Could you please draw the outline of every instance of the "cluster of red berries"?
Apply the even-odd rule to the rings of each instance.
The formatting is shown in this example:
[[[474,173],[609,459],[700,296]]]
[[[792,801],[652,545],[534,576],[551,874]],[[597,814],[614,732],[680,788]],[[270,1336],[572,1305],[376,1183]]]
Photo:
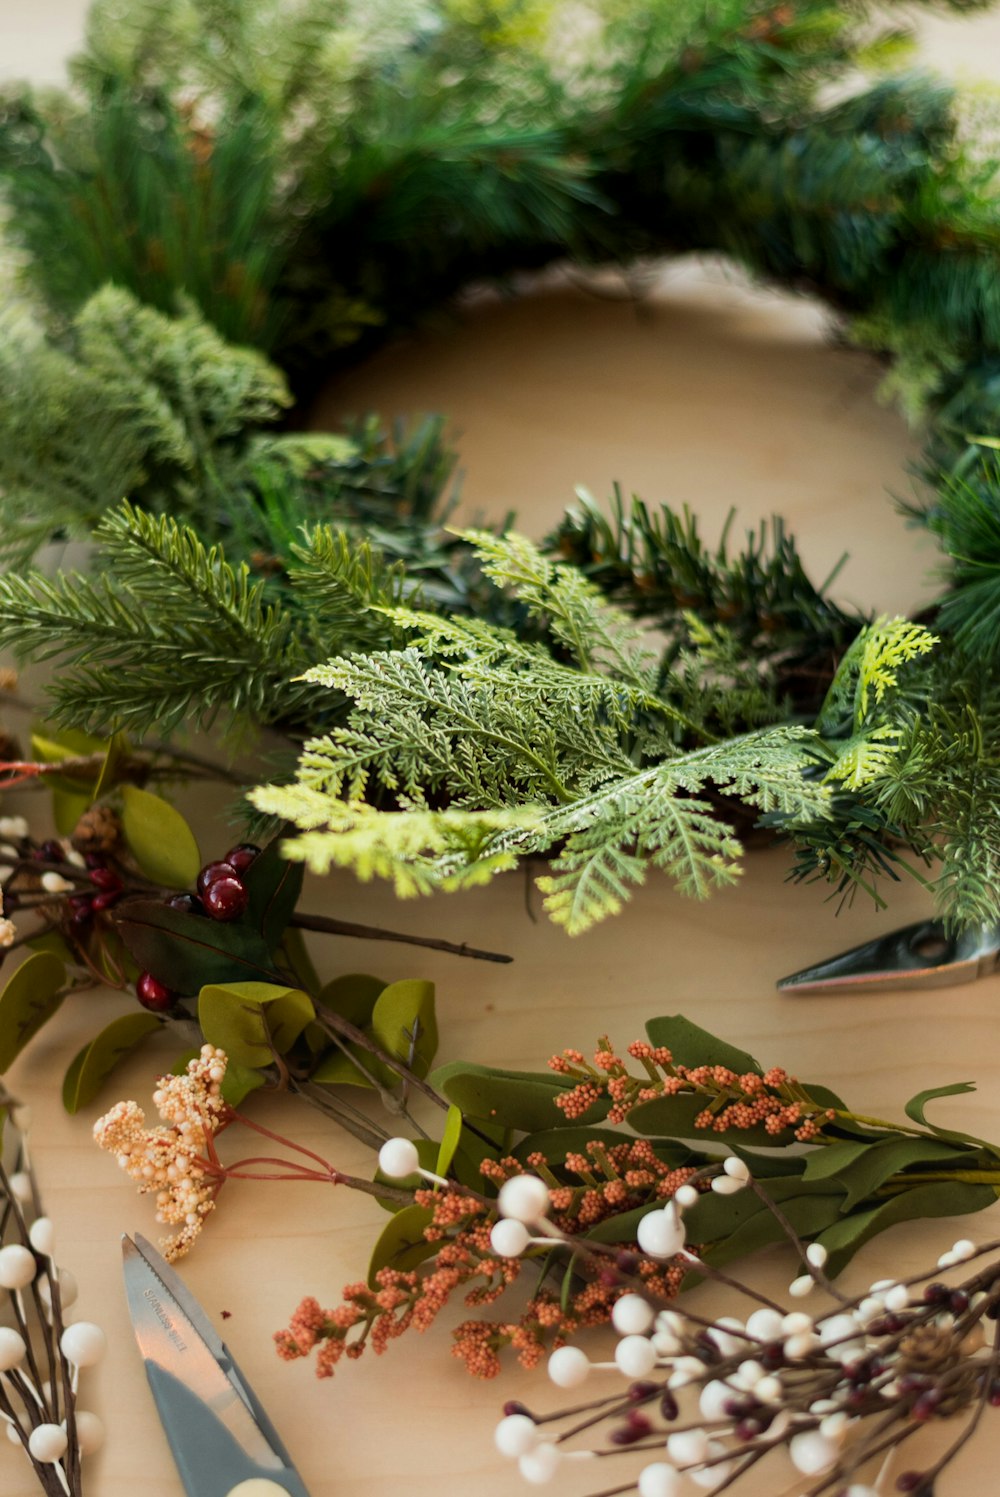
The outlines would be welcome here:
[[[231,921],[239,918],[247,908],[249,895],[242,877],[262,850],[254,844],[241,843],[230,850],[223,859],[208,863],[199,872],[196,883],[197,893],[182,893],[172,896],[167,903],[170,908],[220,921]],[[142,1006],[155,1013],[169,1012],[179,996],[148,971],[141,974],[136,985],[137,995]]]

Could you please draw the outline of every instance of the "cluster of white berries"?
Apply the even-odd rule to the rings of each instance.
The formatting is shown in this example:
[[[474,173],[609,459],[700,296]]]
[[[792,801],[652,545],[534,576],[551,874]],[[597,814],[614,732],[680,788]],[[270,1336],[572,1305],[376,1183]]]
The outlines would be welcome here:
[[[657,1312],[640,1293],[623,1293],[612,1309],[612,1324],[619,1337],[613,1362],[593,1362],[579,1346],[561,1346],[548,1358],[548,1377],[561,1389],[577,1389],[595,1372],[615,1372],[635,1384],[656,1378],[652,1395],[686,1403],[693,1420],[663,1434],[663,1456],[645,1465],[636,1479],[639,1497],[678,1497],[697,1488],[711,1492],[735,1475],[740,1458],[750,1450],[783,1449],[797,1473],[811,1480],[836,1472],[846,1443],[860,1438],[855,1368],[868,1362],[864,1385],[880,1418],[900,1395],[896,1344],[880,1360],[879,1321],[918,1309],[926,1319],[926,1301],[896,1281],[880,1280],[861,1299],[814,1318],[803,1311],[764,1305],[745,1318],[723,1317],[707,1325],[671,1308]],[[568,1451],[562,1439],[543,1428],[561,1416],[549,1416],[542,1425],[520,1411],[506,1416],[495,1429],[495,1443],[501,1454],[517,1460],[524,1480],[533,1486],[549,1483],[566,1461],[594,1454],[590,1451]],[[494,1228],[494,1249],[521,1252],[527,1244],[551,1239],[532,1235],[543,1230],[549,1195],[541,1180],[521,1175],[504,1186],[498,1203],[502,1218]],[[680,1255],[695,1265],[699,1260],[686,1248],[683,1212],[699,1199],[699,1191],[687,1183],[665,1204],[642,1217],[637,1234],[641,1251],[660,1260]],[[815,1242],[804,1249],[805,1270],[788,1288],[797,1300],[823,1281],[828,1250]],[[744,1188],[751,1178],[746,1162],[734,1155],[711,1180],[711,1189],[726,1195]],[[822,1394],[801,1395],[803,1370],[820,1360],[830,1370]],[[973,1243],[962,1239],[938,1260],[942,1269],[965,1261],[977,1253]],[[977,1323],[962,1340],[961,1355],[985,1356],[983,1328]],[[876,1497],[873,1488],[846,1477],[843,1497]],[[641,1410],[628,1417],[641,1420],[644,1444],[656,1434]],[[611,1396],[608,1409],[621,1408],[621,1401]]]
[[[613,1362],[595,1363],[577,1346],[560,1347],[548,1360],[549,1377],[559,1388],[578,1388],[594,1371],[613,1370],[630,1380],[645,1379],[658,1367],[673,1366],[668,1385],[679,1386],[704,1373],[704,1364],[693,1358],[676,1357],[681,1347],[674,1324],[681,1319],[668,1311],[658,1315],[641,1295],[629,1292],[616,1300],[611,1320],[620,1337]],[[546,1220],[551,1201],[547,1186],[534,1175],[515,1176],[502,1186],[497,1203],[501,1218],[491,1230],[491,1245],[503,1256],[517,1256],[533,1243],[549,1246],[556,1231]],[[563,1461],[593,1454],[588,1451],[569,1452],[543,1436],[534,1421],[522,1414],[507,1415],[495,1429],[496,1446],[503,1455],[517,1459],[521,1475],[529,1484],[540,1485],[552,1480]],[[665,1205],[647,1212],[638,1222],[637,1239],[641,1251],[652,1259],[667,1260],[683,1253],[693,1264],[699,1261],[687,1250],[683,1211],[694,1205],[701,1193],[692,1185],[684,1184]],[[711,1188],[721,1194],[733,1194],[746,1187],[751,1173],[742,1159],[731,1155],[711,1181]],[[662,1485],[667,1471],[671,1480],[679,1479],[675,1467],[656,1462],[640,1475],[640,1497],[672,1497],[675,1488]],[[718,1485],[724,1477],[720,1467],[711,1466],[711,1481],[701,1481],[704,1486]],[[711,1452],[697,1455],[696,1465],[725,1450],[713,1440]]]
[[[66,1270],[54,1264],[55,1232],[51,1218],[39,1215],[28,1226],[28,1244],[11,1241],[0,1247],[0,1289],[8,1293],[16,1326],[0,1325],[0,1382],[9,1408],[18,1408],[16,1393],[26,1405],[23,1415],[0,1412],[9,1440],[23,1449],[36,1464],[56,1467],[63,1490],[69,1490],[61,1463],[69,1448],[68,1420],[60,1398],[61,1388],[53,1389],[49,1383],[36,1387],[26,1364],[29,1360],[24,1293],[32,1289],[52,1322],[52,1284],[58,1284],[60,1311],[68,1309],[77,1299],[76,1279]],[[81,1370],[98,1364],[108,1347],[105,1334],[97,1324],[81,1321],[64,1327],[59,1342],[59,1352],[68,1369],[74,1403]],[[82,1457],[96,1452],[104,1444],[105,1430],[98,1415],[74,1407],[73,1422],[77,1450]],[[9,1181],[11,1195],[22,1210],[33,1202],[32,1178],[24,1167],[11,1174]],[[22,1137],[22,1156],[31,1115],[27,1108],[14,1107],[10,1119]],[[23,1399],[26,1388],[30,1404]],[[17,1379],[8,1384],[12,1373]]]

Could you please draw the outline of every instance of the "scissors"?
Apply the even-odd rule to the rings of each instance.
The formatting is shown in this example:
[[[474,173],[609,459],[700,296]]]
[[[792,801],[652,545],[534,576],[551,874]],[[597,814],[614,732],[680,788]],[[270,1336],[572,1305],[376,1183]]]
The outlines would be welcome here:
[[[945,987],[968,982],[995,972],[1000,962],[1000,926],[981,927],[950,934],[942,921],[930,919],[911,924],[780,979],[776,985],[780,991],[802,994]]]
[[[186,1493],[191,1497],[310,1497],[264,1410],[199,1304],[158,1252],[138,1233],[134,1239],[123,1236],[124,1276],[133,1327],[159,1414]]]

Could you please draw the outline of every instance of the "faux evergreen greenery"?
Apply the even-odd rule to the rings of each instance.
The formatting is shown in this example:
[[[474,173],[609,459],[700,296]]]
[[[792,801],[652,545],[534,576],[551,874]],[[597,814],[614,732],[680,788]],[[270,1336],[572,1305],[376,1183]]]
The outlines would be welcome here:
[[[616,908],[652,861],[694,894],[734,876],[740,807],[796,840],[798,877],[828,877],[845,892],[944,859],[938,886],[946,914],[966,924],[996,919],[1000,800],[992,747],[999,705],[989,666],[1000,643],[998,477],[993,426],[1000,337],[994,171],[946,88],[909,74],[829,92],[899,42],[863,6],[669,3],[594,6],[590,31],[556,1],[503,0],[499,6],[371,7],[99,0],[67,95],[10,94],[0,126],[0,171],[37,310],[10,315],[0,333],[0,489],[5,557],[21,563],[45,538],[94,535],[94,573],[0,578],[0,642],[59,662],[54,708],[61,722],[101,733],[169,731],[185,721],[274,723],[305,749],[295,784],[258,791],[256,805],[301,827],[292,856],[392,877],[402,893],[479,879],[531,852],[555,859],[544,889],[553,915],[574,931]],[[891,390],[931,424],[919,514],[952,559],[949,589],[927,628],[850,614],[808,577],[780,520],[709,552],[690,513],[614,499],[609,519],[584,494],[542,552],[515,536],[446,531],[454,463],[434,420],[386,435],[372,417],[339,437],[289,431],[287,384],[401,326],[469,281],[566,256],[608,263],[673,249],[720,249],[769,279],[818,291],[840,315],[846,336],[887,356]]]

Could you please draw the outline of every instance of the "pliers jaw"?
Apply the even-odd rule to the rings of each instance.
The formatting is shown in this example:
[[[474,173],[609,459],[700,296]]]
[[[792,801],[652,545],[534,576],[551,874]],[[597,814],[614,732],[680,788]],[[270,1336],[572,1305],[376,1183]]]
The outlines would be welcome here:
[[[778,990],[798,994],[862,991],[891,991],[916,988],[946,987],[972,981],[995,971],[1000,960],[1000,928],[992,926],[948,934],[940,920],[926,920],[899,929],[778,980]]]

